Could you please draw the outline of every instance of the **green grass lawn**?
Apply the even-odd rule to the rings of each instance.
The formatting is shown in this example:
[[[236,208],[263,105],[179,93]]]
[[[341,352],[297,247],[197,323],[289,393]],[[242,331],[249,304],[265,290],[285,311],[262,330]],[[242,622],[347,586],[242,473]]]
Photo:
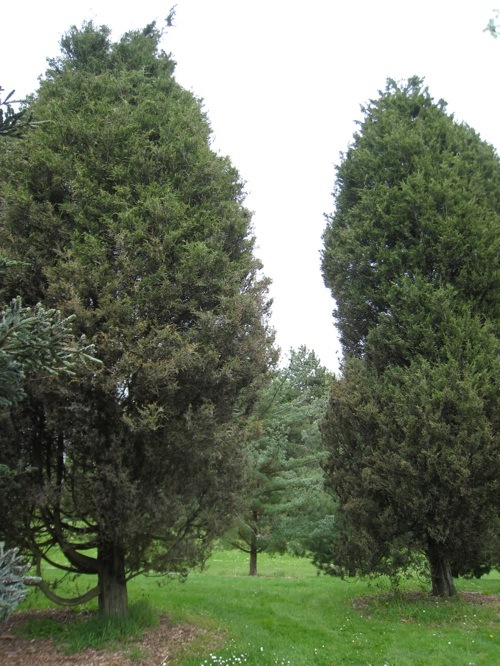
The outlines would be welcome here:
[[[417,593],[428,588],[417,581],[405,583],[400,595],[390,595],[388,587],[355,580],[345,581],[317,575],[313,566],[306,560],[286,556],[272,558],[261,554],[259,561],[260,575],[254,579],[247,576],[248,562],[238,551],[216,551],[204,572],[191,574],[184,583],[162,579],[141,577],[129,583],[130,602],[148,601],[157,611],[168,614],[175,622],[196,624],[210,630],[178,656],[176,666],[199,666],[211,664],[242,664],[264,666],[276,664],[331,666],[345,664],[388,666],[448,665],[455,666],[500,664],[500,630],[498,605],[477,603],[474,599],[439,600]],[[458,590],[500,595],[500,574],[495,573],[478,581],[458,581]],[[25,604],[38,607],[48,605],[37,592]]]

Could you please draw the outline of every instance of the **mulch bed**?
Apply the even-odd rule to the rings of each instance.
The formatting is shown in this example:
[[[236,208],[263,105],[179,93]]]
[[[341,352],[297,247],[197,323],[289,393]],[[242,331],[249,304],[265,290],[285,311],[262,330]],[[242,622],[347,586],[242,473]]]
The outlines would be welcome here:
[[[203,629],[185,625],[174,625],[165,617],[160,617],[158,625],[145,631],[140,640],[128,644],[117,650],[104,650],[87,648],[75,654],[67,654],[50,639],[27,639],[15,634],[24,623],[34,618],[48,618],[61,623],[68,623],[76,621],[74,611],[50,609],[51,610],[21,612],[13,614],[8,621],[0,625],[0,664],[11,666],[24,666],[31,664],[50,666],[104,666],[130,666],[165,666],[170,663],[174,654],[200,634],[205,633]],[[141,657],[136,656],[139,649]],[[133,658],[130,653],[135,650]]]

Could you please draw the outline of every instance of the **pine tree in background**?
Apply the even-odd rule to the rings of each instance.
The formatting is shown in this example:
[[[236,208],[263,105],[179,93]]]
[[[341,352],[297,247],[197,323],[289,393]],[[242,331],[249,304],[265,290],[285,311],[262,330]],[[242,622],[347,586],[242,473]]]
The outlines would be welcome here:
[[[345,354],[342,378],[335,380],[323,433],[329,456],[326,466],[327,486],[340,503],[331,548],[319,558],[326,570],[331,565],[364,573],[376,571],[393,574],[412,567],[423,553],[428,561],[434,595],[454,595],[453,575],[480,575],[498,562],[498,529],[500,453],[498,438],[499,317],[500,161],[494,150],[469,127],[455,122],[442,101],[435,103],[421,80],[414,78],[401,86],[390,80],[381,96],[363,109],[364,119],[339,167],[335,189],[336,211],[330,218],[324,235],[323,274],[337,304],[335,313]]]
[[[0,532],[5,540],[58,567],[53,549],[56,545],[65,556],[64,571],[96,575],[98,583],[82,600],[98,594],[101,613],[124,615],[127,611],[127,580],[143,571],[182,573],[205,560],[213,537],[224,530],[240,486],[243,461],[238,443],[238,420],[246,417],[256,386],[274,359],[268,316],[267,283],[260,275],[242,183],[229,160],[214,153],[210,146],[210,128],[199,101],[174,81],[174,61],[159,48],[161,34],[153,24],[111,43],[108,28],[86,24],[62,37],[62,56],[53,60],[27,110],[35,123],[28,134],[10,142],[0,157],[0,248],[5,257],[27,261],[5,276],[0,293],[5,303],[19,294],[27,305],[59,309],[64,317],[74,314],[74,334],[85,335],[103,366],[78,368],[72,381],[58,377],[26,383],[26,399],[15,409],[0,413],[0,463],[14,471],[16,491],[7,506],[0,507]]]
[[[315,525],[331,508],[331,502],[323,490],[323,478],[320,462],[322,457],[319,424],[325,413],[332,375],[320,363],[314,352],[303,346],[290,352],[290,361],[286,367],[275,371],[270,383],[262,389],[249,431],[248,456],[245,490],[235,527],[228,535],[229,543],[250,555],[249,575],[257,575],[258,553],[263,552],[283,552],[288,549],[303,554],[307,549],[308,536]]]

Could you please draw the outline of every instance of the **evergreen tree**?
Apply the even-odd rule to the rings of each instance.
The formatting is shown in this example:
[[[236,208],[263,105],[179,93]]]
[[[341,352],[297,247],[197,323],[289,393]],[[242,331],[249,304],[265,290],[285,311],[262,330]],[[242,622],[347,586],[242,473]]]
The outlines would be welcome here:
[[[29,117],[27,118],[25,109],[16,110],[12,105],[17,102],[12,100],[15,91],[13,90],[1,99],[0,100],[0,138],[6,136],[19,136],[30,123]],[[0,94],[4,92],[4,88],[0,87]]]
[[[322,475],[320,466],[321,450],[319,423],[325,412],[329,387],[332,376],[320,363],[314,352],[304,346],[291,351],[288,367],[276,370],[269,384],[262,388],[249,433],[247,474],[243,502],[235,527],[229,535],[230,544],[250,555],[249,575],[257,575],[258,552],[284,552],[287,548],[303,554],[312,525],[328,512],[330,503],[322,488]]]
[[[420,552],[427,556],[434,594],[454,594],[452,574],[479,575],[493,565],[498,526],[500,457],[498,443],[498,367],[500,184],[500,162],[494,150],[469,127],[455,122],[443,101],[435,103],[420,79],[414,78],[402,87],[390,80],[380,98],[364,108],[364,119],[338,170],[335,214],[329,217],[324,237],[323,274],[337,302],[336,316],[346,357],[341,378],[334,383],[323,437],[330,456],[326,465],[327,485],[340,502],[331,553],[321,555],[323,564],[336,563],[351,570],[395,572],[411,567]]]
[[[0,461],[15,472],[15,512],[11,502],[0,514],[0,532],[4,538],[65,571],[97,575],[98,585],[82,599],[98,594],[101,613],[127,613],[127,580],[141,572],[184,572],[205,560],[212,538],[224,529],[240,485],[242,458],[238,445],[238,419],[245,418],[257,383],[275,357],[268,325],[267,281],[261,278],[242,184],[230,161],[211,150],[209,125],[198,100],[174,81],[174,61],[159,48],[161,34],[153,24],[111,43],[108,29],[89,23],[63,36],[61,57],[53,59],[28,109],[36,124],[25,137],[10,141],[0,157],[0,245],[5,256],[29,262],[4,277],[1,294],[6,302],[19,293],[28,307],[57,308],[64,317],[73,314],[75,335],[86,335],[103,367],[78,368],[72,381],[56,377],[26,383],[27,398],[15,409],[0,413]],[[66,556],[64,565],[54,556],[54,545]]]

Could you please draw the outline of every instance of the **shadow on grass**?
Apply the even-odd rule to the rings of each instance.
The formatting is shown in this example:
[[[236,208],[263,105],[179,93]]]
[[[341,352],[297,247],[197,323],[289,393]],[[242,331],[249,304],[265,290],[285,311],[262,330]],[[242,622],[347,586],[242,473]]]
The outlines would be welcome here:
[[[68,654],[78,652],[86,648],[100,649],[138,640],[146,629],[158,626],[158,616],[147,601],[142,600],[130,605],[129,615],[125,618],[104,617],[94,612],[61,611],[52,613],[47,612],[30,618],[15,632],[24,638],[31,639],[51,639]]]

